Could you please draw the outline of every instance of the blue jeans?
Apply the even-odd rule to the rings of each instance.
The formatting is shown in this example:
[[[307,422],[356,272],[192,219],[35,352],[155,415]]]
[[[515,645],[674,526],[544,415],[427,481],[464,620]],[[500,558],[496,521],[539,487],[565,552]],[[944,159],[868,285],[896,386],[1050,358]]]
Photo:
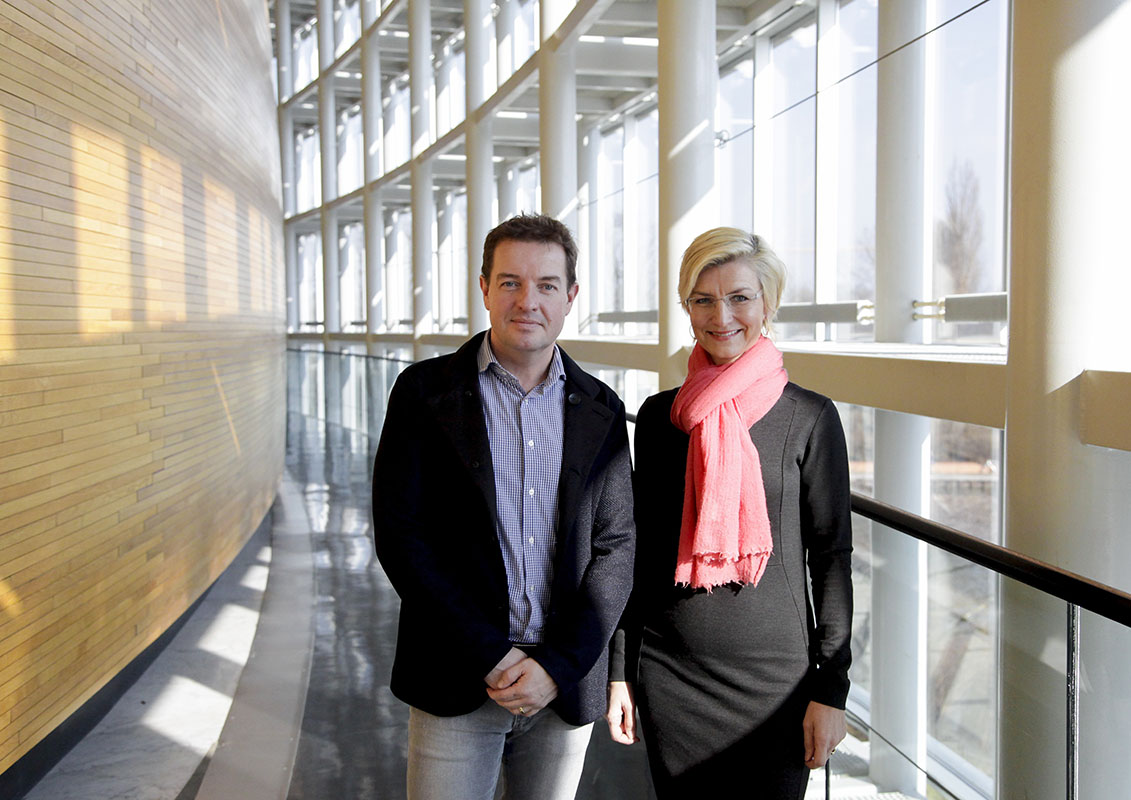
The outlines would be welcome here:
[[[452,717],[437,717],[410,706],[407,786],[408,800],[494,800],[497,785],[504,800],[573,800],[581,776],[592,725],[574,726],[564,722],[548,707],[529,717],[515,716],[489,699],[479,709],[468,714]]]

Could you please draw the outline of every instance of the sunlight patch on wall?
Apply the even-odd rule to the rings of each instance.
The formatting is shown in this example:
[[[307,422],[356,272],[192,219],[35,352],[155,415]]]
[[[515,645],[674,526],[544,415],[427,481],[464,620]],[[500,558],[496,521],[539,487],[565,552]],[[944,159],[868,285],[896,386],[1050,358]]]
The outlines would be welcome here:
[[[235,197],[231,189],[206,174],[203,179],[205,241],[205,266],[208,275],[207,298],[207,316],[212,319],[234,316],[238,313],[240,287],[238,282],[239,268],[231,262],[238,249],[237,217]]]
[[[10,233],[0,231],[0,363],[6,362],[13,347],[14,326],[11,317],[15,306],[11,283],[11,257],[9,241]],[[7,174],[6,157],[8,147],[5,121],[2,107],[0,110],[0,174]],[[7,195],[6,191],[0,191],[0,230],[12,228],[12,223]]]
[[[130,256],[131,246],[129,207],[130,177],[125,146],[122,142],[102,133],[74,122],[71,127],[71,141],[74,201],[73,213],[45,209],[45,218],[72,226],[74,236],[76,305],[75,310],[81,334],[89,336],[109,333],[129,328],[133,293]]]
[[[185,218],[182,168],[178,161],[151,147],[143,145],[140,154],[142,178],[142,206],[145,222],[141,263],[144,292],[144,318],[150,321],[183,321],[185,317]]]

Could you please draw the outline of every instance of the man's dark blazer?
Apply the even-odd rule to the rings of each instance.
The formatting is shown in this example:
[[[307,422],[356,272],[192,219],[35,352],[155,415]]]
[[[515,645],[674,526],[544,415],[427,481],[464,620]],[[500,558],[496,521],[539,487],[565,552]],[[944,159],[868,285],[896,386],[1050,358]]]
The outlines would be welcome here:
[[[437,716],[450,716],[475,711],[487,699],[485,677],[510,649],[507,581],[497,532],[494,470],[478,385],[477,356],[484,334],[480,333],[452,354],[416,363],[402,372],[391,392],[374,467],[373,486],[374,533],[377,556],[402,601],[391,689],[400,700]],[[583,371],[562,351],[565,375],[563,448],[551,599],[542,642],[531,654],[556,682],[560,693],[550,706],[569,724],[583,724],[605,713],[609,642],[631,590],[635,539],[632,509],[630,462],[623,404],[610,388]]]

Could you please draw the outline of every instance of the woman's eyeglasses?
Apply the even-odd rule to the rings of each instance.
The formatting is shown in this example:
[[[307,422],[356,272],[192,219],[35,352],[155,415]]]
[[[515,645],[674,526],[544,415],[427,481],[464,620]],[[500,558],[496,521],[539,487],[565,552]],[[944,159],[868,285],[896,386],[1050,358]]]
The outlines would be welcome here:
[[[737,313],[750,308],[763,295],[763,291],[759,291],[752,294],[736,293],[720,298],[704,295],[699,295],[688,298],[686,305],[690,312],[705,313],[714,311],[718,302],[723,302],[733,312]]]

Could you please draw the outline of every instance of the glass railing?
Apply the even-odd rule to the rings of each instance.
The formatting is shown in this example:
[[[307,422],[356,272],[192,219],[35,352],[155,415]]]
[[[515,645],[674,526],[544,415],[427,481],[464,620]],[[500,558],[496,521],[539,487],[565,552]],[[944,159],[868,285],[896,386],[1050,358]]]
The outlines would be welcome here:
[[[883,526],[884,534],[916,539],[930,565],[928,587],[903,586],[905,605],[876,604],[857,589],[856,603],[890,619],[868,619],[868,627],[907,625],[908,617],[918,621],[895,636],[881,635],[885,644],[902,639],[907,648],[883,647],[880,657],[870,652],[869,692],[855,689],[849,703],[863,741],[868,742],[868,776],[879,791],[899,791],[911,797],[1006,797],[1011,790],[999,785],[999,774],[1019,762],[1010,752],[1023,750],[1026,768],[1039,772],[1047,786],[1062,781],[1066,799],[1088,796],[1080,789],[1082,765],[1120,757],[1106,732],[1118,729],[1111,716],[1128,707],[1130,669],[1125,655],[1131,651],[1131,595],[859,494],[852,495],[853,512]],[[935,565],[952,576],[940,585]],[[877,669],[877,659],[887,663],[886,672]],[[992,741],[984,738],[987,729],[996,732]],[[898,598],[899,578],[891,591]],[[987,726],[987,714],[997,718]]]

